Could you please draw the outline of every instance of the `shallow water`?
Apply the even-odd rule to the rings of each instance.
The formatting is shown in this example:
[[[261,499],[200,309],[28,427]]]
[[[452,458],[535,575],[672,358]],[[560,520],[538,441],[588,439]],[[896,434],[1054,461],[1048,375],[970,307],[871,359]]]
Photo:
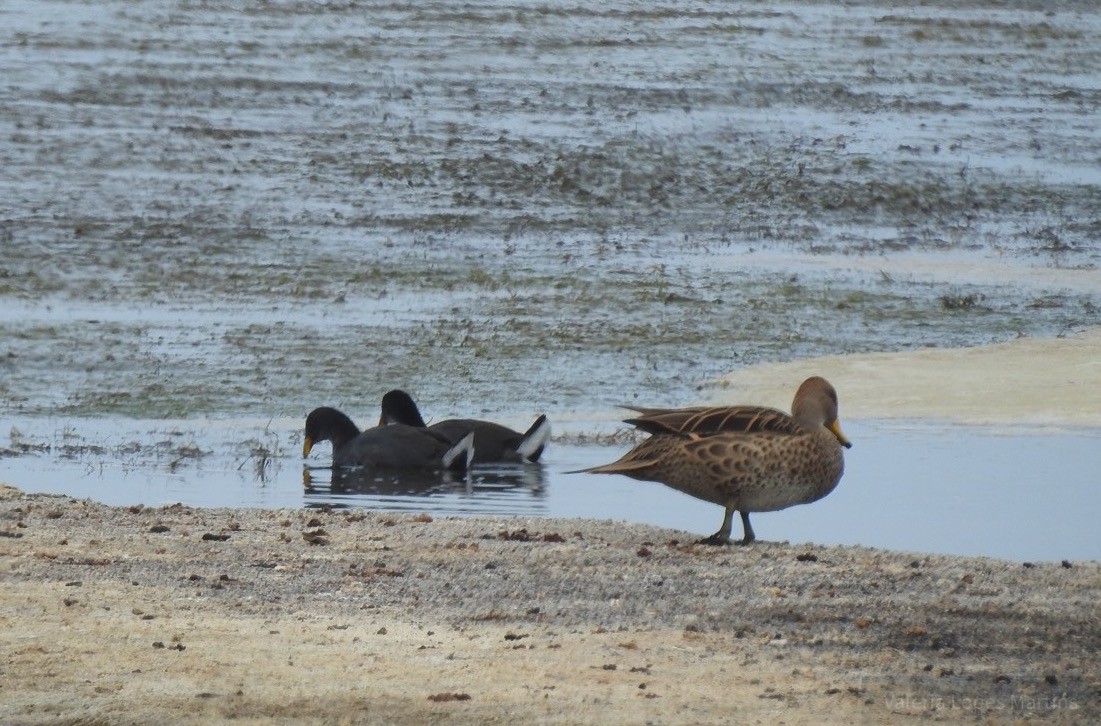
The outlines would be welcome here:
[[[846,454],[847,470],[839,488],[818,503],[751,517],[760,539],[827,544],[858,544],[902,550],[988,556],[1020,560],[1101,559],[1101,536],[1097,535],[1096,513],[1101,510],[1101,490],[1096,485],[1097,431],[1036,433],[1015,429],[851,421],[845,429],[856,445]],[[564,473],[616,459],[628,446],[550,444],[541,465],[480,469],[467,478],[428,476],[381,477],[333,484],[324,443],[307,463],[287,452],[261,466],[245,446],[225,446],[215,441],[223,427],[213,427],[203,439],[182,431],[183,452],[194,443],[208,452],[190,461],[170,451],[127,457],[110,450],[64,452],[64,434],[49,453],[0,458],[0,479],[32,492],[63,493],[116,505],[161,506],[178,502],[193,506],[288,508],[332,506],[445,516],[512,515],[523,517],[588,517],[654,524],[706,536],[719,527],[723,510],[662,486],[618,476]],[[298,444],[295,434],[287,432],[273,447],[291,453]],[[163,427],[150,421],[144,440],[164,440]],[[135,432],[120,432],[115,441],[126,442]],[[538,520],[516,523],[538,531]]]

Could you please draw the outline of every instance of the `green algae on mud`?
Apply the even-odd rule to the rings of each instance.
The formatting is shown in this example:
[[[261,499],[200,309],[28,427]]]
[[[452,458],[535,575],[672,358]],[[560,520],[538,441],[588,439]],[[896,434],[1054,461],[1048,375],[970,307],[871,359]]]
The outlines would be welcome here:
[[[219,414],[290,415],[324,401],[371,409],[388,387],[408,386],[446,407],[477,399],[487,411],[508,411],[518,404],[576,409],[592,403],[611,405],[622,401],[625,389],[654,400],[691,400],[699,383],[743,365],[830,353],[892,350],[926,343],[949,345],[999,339],[1072,327],[1093,314],[1096,298],[1087,294],[1038,299],[1008,286],[974,288],[869,275],[750,270],[707,270],[691,262],[613,269],[603,277],[578,267],[572,275],[554,276],[543,270],[516,268],[415,275],[412,270],[385,280],[371,298],[340,282],[330,282],[315,299],[270,310],[254,302],[243,309],[230,307],[231,294],[207,288],[217,304],[175,305],[152,318],[131,320],[126,308],[90,306],[86,313],[120,320],[58,317],[49,322],[6,321],[1,327],[11,347],[5,364],[8,412],[86,416],[111,413],[140,418]],[[945,304],[970,299],[973,305]]]

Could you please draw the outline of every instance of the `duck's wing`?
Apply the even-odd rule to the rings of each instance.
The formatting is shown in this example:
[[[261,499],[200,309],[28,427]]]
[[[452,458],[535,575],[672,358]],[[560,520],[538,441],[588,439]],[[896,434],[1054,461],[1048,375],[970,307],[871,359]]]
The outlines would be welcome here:
[[[615,462],[581,470],[590,473],[622,474],[636,479],[658,481],[709,501],[715,501],[710,491],[719,487],[728,492],[735,492],[745,478],[751,475],[756,457],[760,455],[760,442],[776,435],[763,432],[759,438],[748,437],[736,432],[671,434],[663,432],[645,439]]]
[[[790,415],[776,409],[758,406],[694,407],[675,409],[645,408],[627,406],[628,409],[636,411],[639,415],[624,421],[650,434],[667,433],[684,435],[689,434],[707,435],[721,433],[752,434],[756,433],[797,434],[803,432]]]

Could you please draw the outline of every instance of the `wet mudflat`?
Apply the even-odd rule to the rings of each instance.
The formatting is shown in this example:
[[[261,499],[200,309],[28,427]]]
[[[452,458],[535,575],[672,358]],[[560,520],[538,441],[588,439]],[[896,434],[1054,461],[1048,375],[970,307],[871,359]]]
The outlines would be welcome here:
[[[0,162],[3,166],[0,283],[4,415],[175,417],[222,414],[296,418],[319,403],[360,408],[399,385],[446,411],[524,416],[531,410],[586,410],[631,400],[683,403],[706,381],[732,368],[817,354],[972,344],[1024,335],[1052,336],[1097,318],[1101,131],[1096,127],[1101,19],[1091,4],[1069,2],[1008,9],[997,3],[699,4],[609,3],[594,9],[569,3],[264,3],[7,2],[2,12]]]

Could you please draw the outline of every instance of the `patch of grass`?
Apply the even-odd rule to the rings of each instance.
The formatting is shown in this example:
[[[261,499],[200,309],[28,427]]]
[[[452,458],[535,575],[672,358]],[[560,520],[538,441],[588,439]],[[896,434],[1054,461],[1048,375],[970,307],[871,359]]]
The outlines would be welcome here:
[[[267,482],[278,467],[280,460],[286,455],[280,444],[278,434],[270,428],[270,421],[263,433],[263,439],[252,439],[242,442],[240,446],[246,448],[248,453],[238,467],[238,472],[251,462],[255,478],[261,482]]]
[[[939,301],[942,309],[948,311],[968,311],[977,307],[984,297],[981,293],[969,293],[965,294],[945,294],[940,296]]]

